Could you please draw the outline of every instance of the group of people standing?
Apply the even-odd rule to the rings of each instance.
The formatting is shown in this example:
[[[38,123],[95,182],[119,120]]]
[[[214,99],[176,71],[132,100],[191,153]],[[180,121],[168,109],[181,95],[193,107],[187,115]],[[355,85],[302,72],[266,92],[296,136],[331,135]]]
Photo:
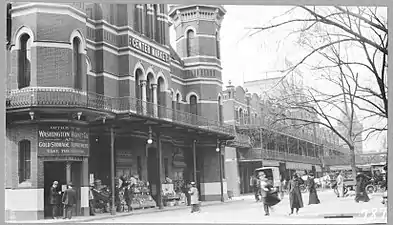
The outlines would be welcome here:
[[[77,199],[76,192],[73,188],[73,183],[69,182],[66,189],[63,194],[62,192],[58,190],[58,181],[54,181],[50,189],[49,196],[49,202],[51,206],[52,216],[53,219],[57,219],[59,215],[61,207],[62,204],[64,207],[63,215],[63,219],[71,219],[72,217],[73,209],[77,202]]]
[[[279,203],[283,199],[284,189],[284,179],[281,183],[279,190],[275,190],[273,186],[266,176],[264,172],[261,172],[253,178],[251,185],[254,187],[255,200],[263,202],[263,207],[265,212],[265,216],[269,216],[273,206]],[[300,186],[305,184],[305,181],[295,173],[292,178],[288,183],[288,188],[290,211],[289,215],[291,215],[295,212],[297,215],[300,208],[304,207],[302,195],[301,191]],[[316,204],[320,203],[317,192],[313,174],[309,174],[309,177],[307,181],[307,184],[309,192],[309,205]],[[281,199],[277,196],[279,191]]]

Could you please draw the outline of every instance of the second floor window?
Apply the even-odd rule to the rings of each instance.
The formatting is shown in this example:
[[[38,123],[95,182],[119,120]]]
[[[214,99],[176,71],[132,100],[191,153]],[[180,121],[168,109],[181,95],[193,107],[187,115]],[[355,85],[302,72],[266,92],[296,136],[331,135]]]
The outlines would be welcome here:
[[[30,86],[31,74],[31,56],[30,47],[31,39],[29,35],[27,34],[23,34],[20,38],[20,48],[18,56],[18,89],[24,88]]]
[[[74,82],[74,88],[79,90],[82,89],[82,80],[81,61],[80,42],[79,38],[75,37],[73,40],[73,57],[72,62],[73,66]]]
[[[195,35],[193,30],[188,30],[187,33],[186,41],[187,49],[186,48],[187,52],[187,57],[189,57],[195,55],[195,37],[194,37]]]

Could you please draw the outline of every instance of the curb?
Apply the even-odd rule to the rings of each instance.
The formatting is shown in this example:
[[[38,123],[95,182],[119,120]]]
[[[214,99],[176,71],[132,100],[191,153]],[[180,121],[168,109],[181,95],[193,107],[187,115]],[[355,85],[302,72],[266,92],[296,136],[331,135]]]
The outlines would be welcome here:
[[[150,211],[135,211],[132,213],[124,213],[113,215],[104,216],[98,217],[86,217],[86,219],[73,220],[69,221],[61,221],[65,223],[85,222],[89,222],[93,221],[104,220],[114,218],[118,218],[130,216],[135,215],[150,214],[155,213],[159,213],[171,211],[177,211],[187,209],[189,208],[186,205],[185,207],[169,208],[165,208],[161,210],[157,208],[156,208]],[[243,201],[245,200],[243,197],[243,199],[227,201],[228,202],[221,202],[207,203],[203,204],[203,207],[206,207],[218,205],[230,204]]]

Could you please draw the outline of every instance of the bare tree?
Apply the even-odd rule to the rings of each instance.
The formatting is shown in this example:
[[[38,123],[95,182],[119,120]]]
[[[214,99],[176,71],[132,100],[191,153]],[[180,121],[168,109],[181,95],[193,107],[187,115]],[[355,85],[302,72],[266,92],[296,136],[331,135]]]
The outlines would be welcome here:
[[[310,52],[288,69],[282,70],[288,74],[302,65],[306,65],[309,59],[320,59],[312,56],[323,56],[318,65],[313,65],[313,70],[321,69],[325,71],[327,67],[340,70],[343,65],[348,69],[363,68],[373,78],[372,85],[366,84],[364,74],[359,75],[356,84],[356,100],[360,100],[354,106],[359,109],[371,113],[376,117],[388,118],[387,79],[388,31],[386,16],[382,15],[381,8],[375,7],[317,7],[297,6],[286,12],[282,17],[290,15],[295,12],[304,12],[304,15],[296,14],[295,18],[287,19],[282,22],[273,23],[266,26],[248,28],[256,31],[249,36],[262,32],[286,26],[297,26],[294,24],[299,24],[300,28],[293,31],[288,35],[297,35],[297,44],[304,47]],[[334,52],[330,51],[326,52],[331,46],[345,45],[352,49],[352,57],[347,57],[344,59],[332,61],[328,59],[334,57]],[[329,65],[326,64],[328,60]],[[336,82],[340,80],[333,80]]]
[[[281,93],[270,99],[273,102],[280,105],[282,109],[294,113],[271,112],[277,122],[282,121],[289,121],[296,122],[294,126],[299,127],[308,127],[312,126],[325,127],[335,134],[348,146],[350,155],[350,162],[354,178],[356,175],[355,152],[355,144],[359,136],[363,131],[357,133],[353,126],[357,118],[355,114],[358,99],[356,97],[359,91],[359,87],[357,84],[359,76],[345,64],[340,64],[338,74],[330,74],[328,69],[322,76],[323,79],[336,86],[335,90],[331,90],[331,92],[326,92],[310,87],[306,89],[297,87],[287,82],[281,84],[288,87],[279,89]],[[341,58],[339,49],[332,45],[329,48],[337,61]],[[341,126],[346,129],[337,129]],[[341,113],[342,117],[336,116]],[[303,116],[295,112],[300,112]]]

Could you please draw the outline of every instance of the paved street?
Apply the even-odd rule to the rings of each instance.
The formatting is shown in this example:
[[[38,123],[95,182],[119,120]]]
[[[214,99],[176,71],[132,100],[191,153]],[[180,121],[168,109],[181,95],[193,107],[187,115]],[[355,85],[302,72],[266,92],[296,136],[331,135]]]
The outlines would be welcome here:
[[[191,214],[188,209],[173,211],[168,211],[145,215],[134,215],[96,221],[92,221],[92,223],[111,223],[115,222],[124,223],[154,223],[158,222],[169,223],[180,223],[184,222],[191,223],[257,223],[261,224],[266,223],[276,223],[278,222],[288,224],[298,223],[307,224],[338,224],[342,223],[349,224],[382,223],[386,223],[386,207],[381,204],[381,195],[370,196],[371,201],[367,203],[355,203],[352,197],[341,199],[336,198],[334,194],[330,191],[326,191],[319,194],[321,204],[309,206],[307,205],[301,209],[299,215],[289,216],[288,200],[287,195],[284,200],[274,207],[274,210],[269,217],[264,216],[263,212],[262,205],[254,202],[251,196],[246,196],[245,200],[230,204],[210,206],[202,209],[202,213]],[[353,218],[323,218],[326,216],[338,215],[339,214],[353,216]],[[303,199],[305,203],[308,203],[308,195],[304,194]],[[372,212],[376,212],[374,217]]]

